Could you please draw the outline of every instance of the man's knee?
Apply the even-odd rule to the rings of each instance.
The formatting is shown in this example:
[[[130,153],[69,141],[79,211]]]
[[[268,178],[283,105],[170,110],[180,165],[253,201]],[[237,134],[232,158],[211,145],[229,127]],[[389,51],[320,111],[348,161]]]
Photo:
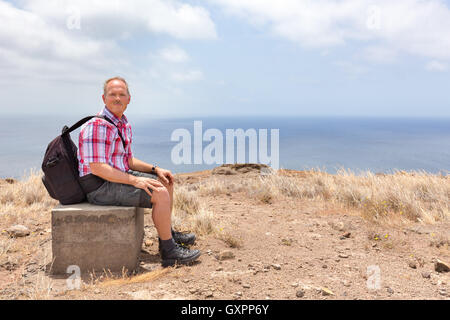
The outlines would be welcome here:
[[[165,204],[169,205],[170,203],[170,194],[168,189],[164,187],[160,188],[158,188],[154,190],[152,190],[152,195],[151,200],[152,204]]]

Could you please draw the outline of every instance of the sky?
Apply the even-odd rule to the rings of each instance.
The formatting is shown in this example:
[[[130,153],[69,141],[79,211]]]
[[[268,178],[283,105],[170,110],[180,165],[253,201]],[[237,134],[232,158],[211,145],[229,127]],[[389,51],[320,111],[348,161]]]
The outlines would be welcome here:
[[[10,1],[0,0],[0,101],[2,114],[67,114],[84,116],[96,113],[103,107],[101,97],[104,80],[114,76],[123,76],[130,85],[131,101],[127,113],[157,117],[214,116],[291,116],[450,117],[449,99],[450,61],[450,1],[435,0],[205,0],[201,1],[161,0],[24,0]]]

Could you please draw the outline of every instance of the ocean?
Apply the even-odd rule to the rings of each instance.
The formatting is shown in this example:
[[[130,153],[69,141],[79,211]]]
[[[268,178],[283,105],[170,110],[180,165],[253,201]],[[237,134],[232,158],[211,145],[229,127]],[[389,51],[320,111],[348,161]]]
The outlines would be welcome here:
[[[135,157],[170,170],[175,173],[198,171],[213,168],[221,164],[206,164],[205,159],[194,165],[194,145],[207,129],[216,129],[223,137],[223,163],[226,159],[226,129],[250,130],[259,134],[262,129],[267,129],[268,157],[277,145],[271,143],[271,129],[279,129],[278,158],[280,168],[302,170],[315,168],[334,174],[341,168],[349,169],[357,174],[369,170],[375,173],[391,173],[397,170],[421,170],[431,173],[449,174],[450,166],[450,118],[371,118],[351,117],[210,117],[159,119],[134,115],[126,115],[133,126],[133,151]],[[59,134],[64,125],[71,125],[84,116],[79,117],[45,116],[6,116],[0,119],[0,178],[12,177],[19,178],[29,173],[32,168],[39,170],[48,143]],[[172,150],[181,143],[170,139],[176,129],[183,129],[191,135],[191,163],[177,163],[172,156]],[[194,132],[194,121],[201,121],[202,130],[200,136]],[[201,153],[212,142],[204,141],[201,146],[197,143]],[[249,162],[250,146],[247,140],[245,162]],[[77,145],[79,129],[70,135]],[[258,136],[258,149],[262,139]],[[258,162],[263,163],[262,158],[258,157]],[[235,162],[237,152],[235,148]]]

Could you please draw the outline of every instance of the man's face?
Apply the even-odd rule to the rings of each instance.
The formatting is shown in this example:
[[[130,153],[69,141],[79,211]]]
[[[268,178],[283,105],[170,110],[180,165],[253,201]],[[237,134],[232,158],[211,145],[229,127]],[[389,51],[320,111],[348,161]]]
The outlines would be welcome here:
[[[125,111],[127,106],[130,102],[131,97],[128,93],[125,83],[119,80],[113,80],[108,83],[106,89],[106,93],[102,97],[105,104],[108,109],[115,115],[120,119]]]

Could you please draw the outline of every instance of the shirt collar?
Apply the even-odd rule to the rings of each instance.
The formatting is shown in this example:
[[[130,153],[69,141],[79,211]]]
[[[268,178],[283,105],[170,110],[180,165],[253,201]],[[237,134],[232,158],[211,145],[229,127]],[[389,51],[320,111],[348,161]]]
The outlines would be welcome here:
[[[117,118],[109,109],[105,106],[101,112],[100,114],[105,116],[109,118],[116,126],[120,123],[124,124],[125,126],[128,122],[128,121],[125,115],[122,115],[122,119]]]

